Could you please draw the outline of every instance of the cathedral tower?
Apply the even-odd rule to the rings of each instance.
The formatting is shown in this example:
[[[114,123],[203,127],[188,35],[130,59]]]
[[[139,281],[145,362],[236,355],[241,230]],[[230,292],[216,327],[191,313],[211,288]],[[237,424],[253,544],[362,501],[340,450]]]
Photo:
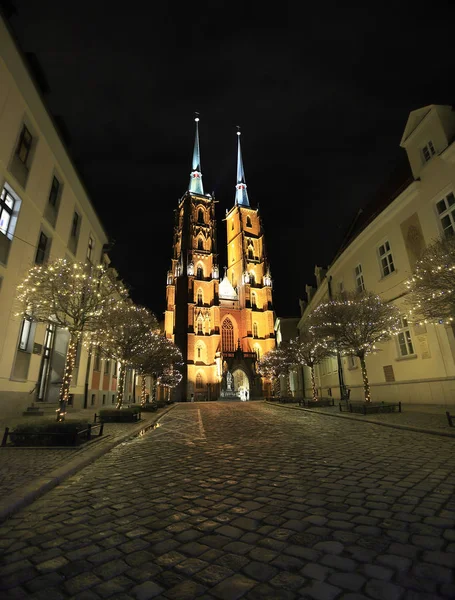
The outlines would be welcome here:
[[[174,394],[175,400],[247,400],[264,396],[263,382],[256,369],[257,359],[275,346],[274,321],[272,298],[272,282],[265,250],[264,235],[258,209],[250,206],[244,173],[239,131],[237,140],[237,181],[234,207],[226,213],[227,233],[227,265],[220,283],[216,238],[215,199],[209,194],[204,194],[200,161],[198,118],[197,118],[192,168],[188,189],[179,201],[175,216],[173,255],[167,277],[165,333],[181,350],[184,358],[183,377],[180,387]]]
[[[179,388],[176,392],[176,399],[189,401],[192,397],[209,400],[218,398],[221,365],[218,352],[220,341],[219,302],[218,298],[219,276],[219,269],[217,260],[215,206],[214,199],[210,194],[204,194],[200,157],[198,117],[195,118],[196,127],[192,167],[188,189],[179,202],[175,214],[173,255],[167,277],[167,283],[165,321],[165,334],[181,349],[184,359],[183,378]]]

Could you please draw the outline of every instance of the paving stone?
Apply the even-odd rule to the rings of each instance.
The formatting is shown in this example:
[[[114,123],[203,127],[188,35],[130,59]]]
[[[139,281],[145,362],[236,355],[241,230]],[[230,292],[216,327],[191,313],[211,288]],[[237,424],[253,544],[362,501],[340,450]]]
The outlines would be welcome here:
[[[129,566],[125,561],[118,559],[96,566],[92,572],[103,579],[109,579],[113,577],[117,576],[128,570]]]
[[[377,558],[377,562],[378,562],[399,571],[405,571],[409,569],[412,563],[411,559],[396,555],[389,555],[379,555]]]
[[[245,576],[236,574],[222,581],[209,591],[210,593],[221,600],[236,600],[241,597],[252,588],[255,587],[257,582]]]
[[[323,581],[329,576],[332,571],[332,569],[326,567],[319,564],[313,563],[307,563],[303,568],[301,572],[305,578],[314,579],[318,581]]]
[[[249,562],[249,560],[247,557],[233,554],[228,554],[224,553],[218,557],[215,561],[215,563],[224,567],[230,569],[235,572],[241,570],[241,568]]]
[[[359,591],[362,587],[367,579],[361,575],[357,573],[334,573],[328,578],[328,583],[341,588],[345,590]]]
[[[323,565],[345,571],[354,571],[357,567],[358,563],[353,560],[349,558],[331,554],[324,555],[320,561]]]
[[[363,571],[368,578],[388,581],[392,578],[394,574],[393,570],[380,565],[372,564],[365,564],[362,568]]]
[[[429,563],[433,563],[451,568],[455,568],[455,554],[453,553],[433,551],[427,551],[423,553],[422,558],[423,561]]]
[[[282,589],[278,589],[273,587],[268,584],[263,583],[256,586],[243,597],[247,600],[293,600],[296,598],[296,594],[290,590]]]
[[[89,572],[85,572],[78,575],[64,582],[64,586],[66,590],[69,594],[73,596],[81,592],[102,582],[102,580],[94,573]]]
[[[392,583],[385,581],[372,579],[367,582],[365,587],[365,591],[368,595],[376,600],[400,600],[404,592],[403,588]]]
[[[59,557],[52,558],[46,561],[36,564],[36,569],[41,573],[51,572],[59,569],[69,563],[66,557],[61,556],[57,556]]]
[[[151,581],[147,581],[137,586],[133,587],[130,592],[131,596],[137,600],[148,600],[156,597],[164,591],[160,586],[155,583]]]
[[[452,570],[446,567],[428,563],[417,563],[412,566],[412,571],[416,576],[421,578],[425,578],[431,581],[436,581],[442,583],[450,583],[452,580]]]
[[[175,570],[182,573],[187,576],[190,576],[208,566],[209,563],[204,560],[201,560],[197,558],[190,558],[178,563],[174,566]]]
[[[231,553],[244,555],[253,550],[254,546],[240,541],[230,542],[224,546],[223,550]]]
[[[185,580],[165,592],[165,596],[171,600],[194,600],[194,598],[199,597],[205,592],[207,588],[200,584],[194,581],[189,580]]]
[[[315,600],[334,600],[342,590],[339,588],[324,582],[315,581],[309,586],[302,587],[299,591],[303,598],[307,597],[311,598]]]
[[[278,569],[273,567],[268,564],[256,561],[251,561],[243,567],[243,571],[246,575],[254,580],[263,582],[271,579],[278,573]]]
[[[93,590],[99,597],[103,598],[107,598],[115,594],[124,592],[130,588],[134,585],[132,581],[126,577],[119,577],[113,578],[98,585],[93,588]]]
[[[326,541],[328,542],[320,542],[315,544],[313,548],[318,551],[323,552],[329,554],[335,554],[335,555],[339,554],[343,551],[344,547],[340,542]]]
[[[271,561],[272,565],[282,570],[290,572],[294,572],[298,571],[302,568],[304,563],[301,559],[294,556],[282,554],[279,555]]]
[[[224,580],[233,575],[233,571],[226,567],[219,565],[214,564],[196,573],[194,577],[198,580],[207,585],[210,586],[214,585]]]

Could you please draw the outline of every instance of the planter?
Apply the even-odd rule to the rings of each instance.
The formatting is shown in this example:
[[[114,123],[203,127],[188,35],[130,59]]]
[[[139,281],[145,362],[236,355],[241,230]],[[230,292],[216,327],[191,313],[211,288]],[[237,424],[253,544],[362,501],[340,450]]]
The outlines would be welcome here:
[[[108,422],[137,422],[141,420],[141,407],[127,407],[129,408],[111,409],[102,409],[99,411],[99,415],[95,415],[95,422],[98,420],[103,423]]]

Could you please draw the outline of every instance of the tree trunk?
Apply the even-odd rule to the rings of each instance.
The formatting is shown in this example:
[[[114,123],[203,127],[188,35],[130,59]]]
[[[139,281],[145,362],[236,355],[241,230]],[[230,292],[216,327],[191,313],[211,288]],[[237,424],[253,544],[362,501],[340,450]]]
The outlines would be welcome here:
[[[280,376],[276,376],[274,380],[275,393],[276,397],[280,398],[281,396],[281,385]]]
[[[157,381],[156,373],[151,376],[151,401],[154,402],[156,401]]]
[[[60,390],[59,401],[59,406],[57,414],[57,421],[64,421],[65,419],[67,405],[69,397],[69,391],[72,379],[75,363],[77,350],[78,338],[76,334],[71,334],[67,352],[65,361],[65,365],[62,385]]]
[[[316,384],[315,379],[314,366],[312,365],[310,366],[311,374],[312,390],[313,396],[313,400],[316,401],[318,400],[317,395]]]
[[[146,376],[147,375],[143,374],[141,376],[141,403],[143,406],[146,402]]]
[[[367,372],[365,358],[364,354],[360,355],[357,356],[359,356],[362,372],[364,390],[365,402],[371,402],[370,389]]]
[[[120,360],[120,365],[117,391],[118,391],[116,408],[119,409],[122,407],[123,401],[125,382],[125,378],[126,366],[124,362]]]

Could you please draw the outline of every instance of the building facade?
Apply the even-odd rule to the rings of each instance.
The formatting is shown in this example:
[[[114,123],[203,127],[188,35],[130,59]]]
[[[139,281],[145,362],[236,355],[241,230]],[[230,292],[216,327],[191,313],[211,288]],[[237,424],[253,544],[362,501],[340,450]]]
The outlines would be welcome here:
[[[177,344],[183,353],[185,362],[182,384],[175,394],[178,400],[254,399],[263,396],[265,386],[256,370],[257,358],[275,346],[272,281],[266,255],[262,225],[258,209],[250,207],[244,173],[239,131],[238,142],[236,195],[234,206],[226,213],[227,239],[227,266],[221,279],[217,247],[217,226],[215,212],[215,199],[209,194],[204,194],[200,158],[198,123],[197,118],[192,168],[188,189],[179,202],[175,219],[173,253],[170,270],[167,275],[165,325],[165,335]]]
[[[373,212],[365,212],[353,228],[349,238],[327,270],[316,266],[315,273],[317,288],[307,286],[308,304],[304,308],[299,328],[317,305],[350,290],[366,290],[379,294],[384,301],[396,303],[401,313],[401,331],[388,342],[378,346],[378,352],[368,355],[366,360],[373,400],[393,400],[411,403],[453,404],[455,400],[455,337],[451,326],[409,322],[406,301],[407,288],[405,282],[411,275],[415,264],[424,248],[444,235],[455,235],[455,113],[450,106],[430,105],[410,113],[400,145],[407,153],[409,172],[394,193],[382,199]],[[334,357],[325,360],[315,368],[319,395],[341,397],[344,387],[349,388],[351,400],[363,399],[362,375],[358,359],[354,357],[342,357],[339,361]],[[310,395],[310,378],[306,377],[306,395]]]
[[[96,264],[108,260],[104,251],[108,238],[61,138],[27,63],[5,21],[0,17],[0,315],[0,415],[18,414],[33,402],[52,405],[57,401],[62,379],[69,333],[52,325],[37,324],[21,315],[23,307],[16,303],[17,287],[31,266],[59,258]],[[71,392],[74,406],[96,406],[115,402],[117,369],[114,361],[104,360],[98,353],[90,358],[85,348],[79,348]],[[130,375],[127,397],[135,396]]]

